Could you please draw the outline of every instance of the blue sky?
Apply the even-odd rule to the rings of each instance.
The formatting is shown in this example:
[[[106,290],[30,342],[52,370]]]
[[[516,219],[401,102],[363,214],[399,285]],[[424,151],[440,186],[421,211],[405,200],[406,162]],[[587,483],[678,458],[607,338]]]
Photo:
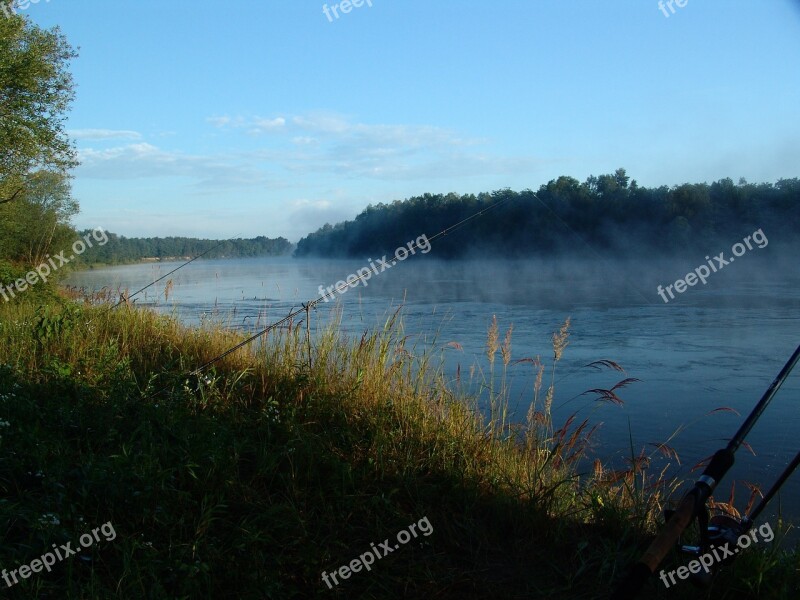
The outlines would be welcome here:
[[[800,0],[691,0],[665,17],[656,0],[423,0],[375,0],[329,21],[319,0],[192,0],[42,0],[22,11],[43,27],[58,25],[81,54],[72,65],[78,92],[67,126],[78,144],[82,166],[75,171],[74,192],[83,212],[74,220],[77,227],[99,227],[129,236],[180,235],[216,238],[264,235],[296,240],[325,223],[354,217],[364,206],[426,193],[475,193],[503,188],[534,188],[564,173],[581,179],[623,167],[642,185],[671,185],[730,177],[762,182],[800,175]]]

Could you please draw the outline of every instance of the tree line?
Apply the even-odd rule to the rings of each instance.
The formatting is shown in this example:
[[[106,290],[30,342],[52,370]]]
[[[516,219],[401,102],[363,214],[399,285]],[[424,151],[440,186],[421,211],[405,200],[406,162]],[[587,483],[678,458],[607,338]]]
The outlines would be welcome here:
[[[237,258],[286,255],[292,252],[293,245],[283,237],[273,239],[262,236],[249,239],[237,238],[223,241],[182,237],[174,237],[130,238],[107,232],[108,242],[101,246],[96,246],[86,251],[80,258],[85,264],[121,264],[149,260],[183,259],[196,256],[208,252],[203,258]]]
[[[659,255],[708,252],[721,244],[721,248],[761,227],[772,237],[793,240],[800,226],[800,179],[782,179],[774,183],[752,184],[741,178],[736,184],[729,177],[715,182],[649,188],[636,184],[621,167],[612,174],[588,177],[583,183],[570,176],[562,176],[543,185],[535,192],[529,189],[518,192],[507,189],[478,194],[428,194],[386,204],[370,205],[354,219],[333,225],[328,224],[298,241],[294,256],[374,257],[383,255],[424,233],[429,237],[482,210],[498,205],[456,231],[434,241],[435,250],[430,256],[453,258],[477,256],[502,256],[516,258],[590,251],[610,255]]]

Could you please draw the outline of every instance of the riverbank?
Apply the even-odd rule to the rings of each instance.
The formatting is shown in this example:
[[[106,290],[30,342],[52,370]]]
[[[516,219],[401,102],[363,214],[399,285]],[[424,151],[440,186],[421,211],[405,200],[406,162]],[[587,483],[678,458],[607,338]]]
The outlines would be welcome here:
[[[264,344],[234,352],[198,378],[185,375],[243,339],[226,329],[190,328],[146,310],[96,308],[54,299],[44,305],[19,303],[0,305],[0,423],[0,480],[3,490],[0,517],[8,525],[0,565],[11,570],[106,523],[113,523],[116,539],[99,541],[44,573],[35,574],[6,590],[10,597],[185,597],[298,598],[319,597],[600,598],[654,530],[663,501],[656,483],[643,461],[634,460],[629,471],[611,473],[601,465],[581,477],[576,469],[590,425],[552,423],[548,409],[558,390],[549,386],[569,337],[567,327],[556,333],[554,352],[542,362],[541,384],[525,427],[506,423],[503,370],[512,359],[502,331],[490,333],[483,381],[492,391],[491,420],[481,418],[473,401],[443,377],[437,356],[407,347],[400,319],[390,319],[384,328],[347,341],[333,327],[315,335],[309,358],[303,325],[271,332]],[[788,598],[798,585],[798,558],[767,544],[744,553],[716,582],[710,596],[699,595],[687,581],[667,589],[655,578],[643,598]],[[366,570],[350,573],[331,588],[321,578],[427,518],[432,533],[413,537]]]

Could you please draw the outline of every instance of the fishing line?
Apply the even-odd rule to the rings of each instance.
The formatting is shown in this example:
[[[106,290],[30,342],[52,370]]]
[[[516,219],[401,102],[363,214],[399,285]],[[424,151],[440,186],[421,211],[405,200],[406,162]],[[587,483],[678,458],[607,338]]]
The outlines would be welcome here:
[[[125,298],[122,299],[116,304],[110,308],[112,310],[121,304],[124,303],[140,293],[146,290],[165,278],[198,259],[204,256],[220,246],[232,240],[222,240],[222,241],[200,254],[196,256],[160,277],[151,283]]]
[[[684,532],[692,523],[697,522],[700,535],[700,543],[696,546],[683,546],[682,550],[696,557],[700,556],[715,544],[719,545],[731,535],[737,537],[752,526],[752,521],[746,518],[741,521],[728,519],[725,525],[716,516],[710,517],[707,503],[719,483],[734,465],[736,452],[788,377],[800,358],[800,345],[792,355],[725,447],[715,453],[692,489],[684,495],[677,509],[665,514],[666,522],[658,536],[654,539],[639,560],[631,566],[624,578],[620,580],[612,596],[613,600],[627,600],[635,598],[648,579],[657,571],[660,565]],[[772,497],[800,463],[800,458],[795,457],[769,491],[767,501]],[[708,585],[715,574],[709,571],[703,576],[699,571],[695,574],[697,583]],[[766,504],[761,502],[756,510],[760,512]]]
[[[276,328],[290,321],[299,314],[306,311],[329,298],[335,297],[335,293],[331,291],[305,304],[299,309],[293,310],[286,316],[254,334],[215,357],[207,361],[192,371],[186,374],[187,377],[196,376],[202,373],[205,369],[239,349],[247,345]],[[434,240],[453,232],[462,227],[470,221],[514,199],[513,197],[506,197],[448,227],[431,237],[426,239],[428,245]],[[352,283],[348,283],[348,288],[368,275],[372,276],[375,272],[370,270],[354,279],[351,279]],[[409,252],[419,246],[416,241],[408,248]],[[151,398],[168,388],[163,388],[147,397]],[[339,292],[343,291],[335,288]]]
[[[229,241],[237,238],[231,238],[231,240],[223,240],[209,249],[186,262],[144,287],[132,294],[122,298],[117,303],[112,306],[107,305],[104,309],[106,314],[110,312],[125,302],[154,285],[168,276],[207,254],[218,247]],[[101,313],[85,323],[88,325],[92,323],[104,313]]]
[[[543,201],[538,196],[536,193],[532,193],[533,197],[540,203],[561,223],[602,261],[607,265],[609,264],[598,251],[571,227],[551,208]],[[636,293],[648,304],[654,304],[644,296],[635,285],[633,285],[627,277],[623,275],[623,280],[630,285],[632,290]],[[616,266],[611,268],[616,271]]]

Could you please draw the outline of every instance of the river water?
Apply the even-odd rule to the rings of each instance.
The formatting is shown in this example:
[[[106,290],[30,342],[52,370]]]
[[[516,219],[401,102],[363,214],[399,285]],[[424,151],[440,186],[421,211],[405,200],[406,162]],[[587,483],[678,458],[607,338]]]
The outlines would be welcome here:
[[[489,373],[485,350],[487,328],[496,314],[501,338],[513,323],[512,361],[539,355],[549,367],[552,362],[551,335],[570,317],[570,339],[555,375],[554,422],[557,426],[573,413],[601,425],[592,452],[615,467],[630,455],[631,437],[636,452],[651,443],[665,442],[680,425],[694,423],[669,443],[681,456],[680,476],[695,478],[688,469],[726,444],[800,342],[800,272],[793,261],[779,261],[765,252],[745,256],[665,304],[655,288],[673,283],[704,261],[606,261],[599,259],[508,261],[439,261],[429,256],[413,256],[341,295],[336,302],[320,303],[312,315],[314,327],[329,322],[338,303],[342,311],[341,332],[355,337],[379,325],[401,304],[405,333],[424,346],[442,349],[446,372],[453,378],[459,366],[464,380],[473,364]],[[265,326],[320,295],[319,291],[368,265],[365,261],[304,259],[276,258],[195,261],[138,296],[137,305],[149,305],[194,324],[210,316],[246,330]],[[721,485],[719,496],[725,499],[735,479],[737,506],[742,510],[749,496],[743,481],[760,484],[765,491],[800,448],[800,366],[785,384],[747,440],[757,456],[742,447],[736,464]],[[138,290],[181,263],[158,263],[98,269],[70,274],[68,284],[96,290],[106,286]],[[511,408],[517,420],[524,420],[532,394],[533,368],[525,362],[509,367]],[[796,473],[763,517],[775,525],[778,511],[794,520],[800,519],[800,475]],[[618,390],[624,406],[596,401],[581,392],[594,388],[609,388],[625,376],[642,380]],[[626,373],[584,367],[594,360],[615,360]],[[652,473],[667,460],[655,452]],[[704,416],[717,407],[731,407],[742,416],[726,410]],[[168,301],[164,299],[164,283],[173,281]]]

